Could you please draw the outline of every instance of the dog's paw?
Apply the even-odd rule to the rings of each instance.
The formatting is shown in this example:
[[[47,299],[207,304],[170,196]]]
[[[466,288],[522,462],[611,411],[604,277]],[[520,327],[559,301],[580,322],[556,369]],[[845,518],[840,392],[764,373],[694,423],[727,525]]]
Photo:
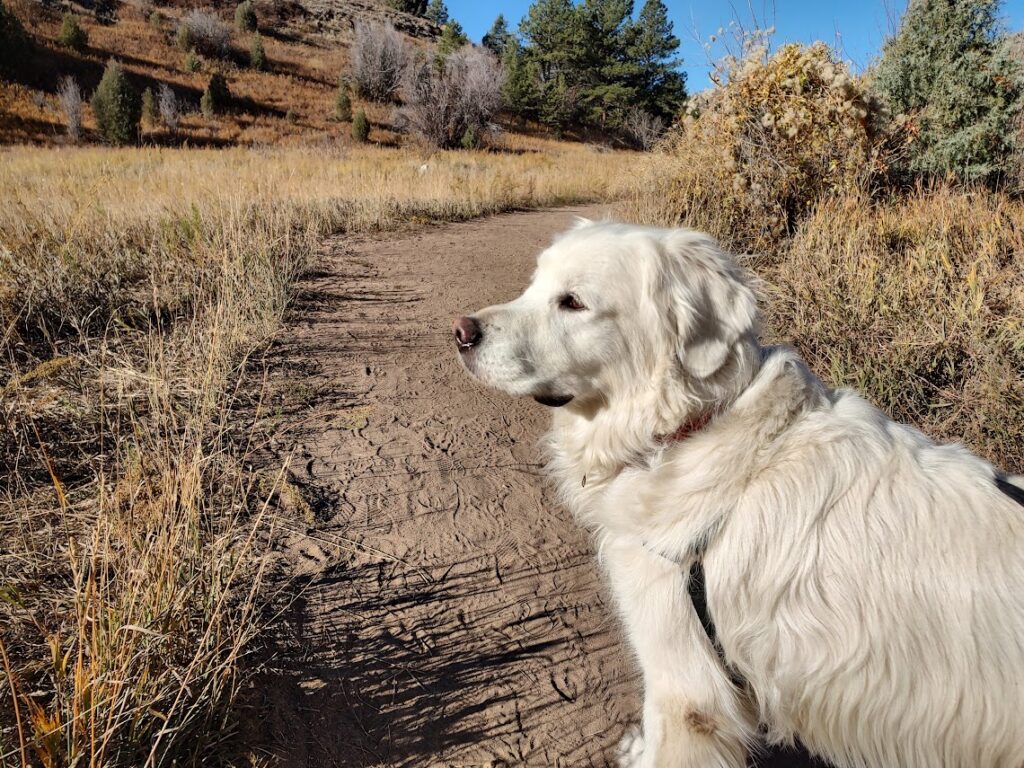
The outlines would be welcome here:
[[[619,742],[616,751],[616,765],[620,768],[637,768],[641,767],[644,750],[644,739],[641,727],[636,725],[629,727]]]

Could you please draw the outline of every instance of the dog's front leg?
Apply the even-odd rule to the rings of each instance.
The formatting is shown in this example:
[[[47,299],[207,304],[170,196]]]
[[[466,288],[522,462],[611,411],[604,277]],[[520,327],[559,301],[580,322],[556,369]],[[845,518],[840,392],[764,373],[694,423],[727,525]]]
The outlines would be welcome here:
[[[699,620],[688,594],[689,563],[676,563],[654,553],[635,540],[618,539],[604,542],[602,555],[628,635],[642,668],[644,685],[643,735],[625,737],[620,752],[620,765],[636,768],[743,768],[755,730],[746,703],[726,673]]]

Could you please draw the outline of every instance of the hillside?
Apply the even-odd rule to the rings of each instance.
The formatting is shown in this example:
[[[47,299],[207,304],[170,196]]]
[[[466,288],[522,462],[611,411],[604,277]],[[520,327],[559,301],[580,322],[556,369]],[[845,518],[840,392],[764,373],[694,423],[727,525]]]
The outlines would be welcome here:
[[[250,34],[238,32],[232,25],[235,3],[219,1],[207,7],[232,28],[230,51],[225,58],[200,57],[199,71],[187,71],[187,53],[176,44],[178,21],[190,9],[183,3],[115,2],[83,0],[72,8],[88,36],[88,44],[79,52],[58,44],[63,8],[54,3],[41,4],[27,0],[13,0],[8,4],[34,40],[33,50],[12,75],[0,81],[0,143],[60,144],[67,141],[64,119],[57,93],[62,77],[75,77],[86,100],[98,83],[109,58],[119,59],[139,89],[149,87],[156,91],[162,82],[171,87],[182,107],[181,125],[173,135],[163,127],[143,126],[143,139],[146,143],[205,145],[304,143],[327,141],[349,142],[349,127],[333,119],[334,102],[339,76],[345,71],[353,27],[357,20],[388,22],[413,39],[427,41],[439,35],[439,28],[427,20],[392,10],[383,0],[258,0],[254,3],[268,63],[265,72],[249,67]],[[200,97],[213,71],[224,71],[235,103],[228,115],[206,118],[198,111]],[[353,109],[365,109],[374,127],[373,139],[386,145],[401,141],[391,127],[392,108],[354,100]],[[95,123],[87,105],[84,120],[84,141],[95,141]]]

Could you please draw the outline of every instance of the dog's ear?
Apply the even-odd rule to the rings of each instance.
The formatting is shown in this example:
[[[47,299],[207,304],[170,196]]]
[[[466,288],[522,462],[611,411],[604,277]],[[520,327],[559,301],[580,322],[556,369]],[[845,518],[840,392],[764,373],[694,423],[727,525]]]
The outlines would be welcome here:
[[[731,257],[722,252],[715,241],[709,236],[687,230],[675,230],[665,240],[665,250],[669,319],[669,331],[674,335],[676,354],[684,369],[696,378],[708,378],[725,365],[734,346],[742,337],[757,332],[757,302],[744,273]]]

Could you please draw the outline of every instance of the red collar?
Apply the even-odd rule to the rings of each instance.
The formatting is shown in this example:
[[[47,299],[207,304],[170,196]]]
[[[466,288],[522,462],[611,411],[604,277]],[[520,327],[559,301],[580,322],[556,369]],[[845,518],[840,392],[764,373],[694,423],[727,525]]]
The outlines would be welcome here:
[[[666,444],[683,441],[706,427],[711,420],[713,414],[709,411],[694,417],[684,422],[672,433],[655,436],[655,440],[660,443]],[[586,487],[587,479],[586,474],[582,478],[582,483],[581,487]]]
[[[705,428],[711,420],[712,416],[712,412],[705,412],[694,417],[682,423],[674,432],[656,436],[656,440],[661,443],[670,443],[683,441]]]

